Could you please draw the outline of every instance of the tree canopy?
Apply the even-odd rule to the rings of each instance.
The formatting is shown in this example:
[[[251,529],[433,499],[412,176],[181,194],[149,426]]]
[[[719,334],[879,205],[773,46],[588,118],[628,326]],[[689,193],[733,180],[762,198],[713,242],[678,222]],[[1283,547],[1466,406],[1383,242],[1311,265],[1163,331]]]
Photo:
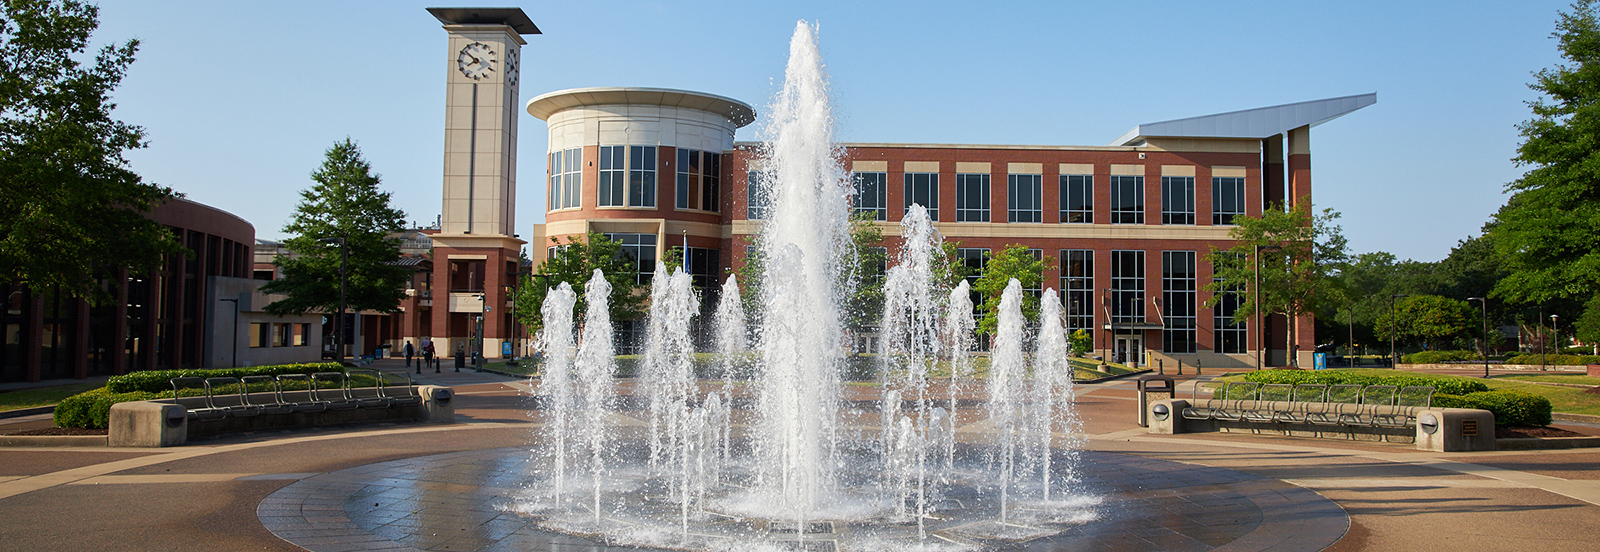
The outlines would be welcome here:
[[[998,313],[1002,296],[1010,280],[1017,279],[1024,289],[1041,289],[1043,269],[1049,257],[1037,256],[1025,246],[1013,243],[1000,252],[989,257],[983,268],[983,273],[972,285],[973,291],[982,295],[983,301],[979,308],[983,315],[977,326],[977,334],[993,335],[998,328]],[[1024,320],[1038,320],[1039,298],[1031,293],[1025,293],[1022,302]]]
[[[71,0],[14,0],[0,3],[0,282],[41,290],[56,287],[70,295],[98,302],[111,298],[111,291],[96,284],[101,270],[122,267],[140,273],[158,268],[164,255],[184,251],[172,233],[146,216],[153,208],[177,196],[171,189],[147,182],[128,168],[123,151],[146,147],[144,129],[113,119],[110,93],[124,77],[139,47],[136,39],[103,47],[87,67],[72,56],[85,52],[91,34],[98,26],[98,8]]]
[[[1444,340],[1455,337],[1481,333],[1479,315],[1476,309],[1465,301],[1434,295],[1421,295],[1402,298],[1395,303],[1392,325],[1388,311],[1384,312],[1375,322],[1374,330],[1378,339],[1389,339],[1391,326],[1396,339],[1415,338],[1435,349],[1441,349]]]
[[[1600,148],[1595,147],[1600,141],[1600,23],[1596,17],[1593,0],[1574,3],[1571,12],[1561,12],[1554,37],[1565,63],[1539,71],[1530,87],[1543,96],[1528,104],[1534,116],[1517,127],[1524,140],[1513,161],[1531,170],[1506,186],[1512,196],[1495,217],[1490,233],[1509,273],[1494,287],[1494,294],[1513,302],[1536,303],[1559,298],[1586,301],[1600,291]]]
[[[1314,217],[1308,202],[1303,202],[1288,212],[1269,207],[1260,217],[1239,217],[1230,233],[1237,245],[1227,250],[1212,249],[1207,258],[1214,266],[1214,281],[1205,287],[1213,293],[1204,305],[1215,308],[1227,294],[1243,295],[1234,316],[1237,322],[1248,323],[1257,313],[1286,315],[1292,325],[1300,315],[1309,312],[1328,301],[1342,296],[1342,288],[1335,276],[1347,260],[1347,244],[1340,227],[1334,223],[1340,215],[1328,208]],[[1294,331],[1287,333],[1290,363],[1296,363]],[[1255,285],[1258,280],[1260,285],[1258,305],[1255,290],[1240,294],[1241,286]],[[1260,263],[1255,261],[1260,247]]]
[[[341,255],[348,252],[348,269],[346,279],[346,303],[350,309],[392,312],[398,308],[413,271],[395,263],[400,258],[399,241],[387,236],[404,228],[406,214],[390,205],[390,193],[379,190],[381,182],[352,140],[346,138],[327,149],[323,164],[310,175],[315,184],[301,192],[301,200],[283,231],[293,235],[283,243],[293,254],[275,259],[274,263],[282,269],[282,277],[263,286],[262,292],[287,294],[286,298],[267,305],[265,311],[275,314],[297,314],[315,311],[333,312],[339,307]],[[343,251],[336,239],[344,240]]]
[[[585,296],[585,287],[596,269],[601,270],[612,289],[609,306],[612,321],[636,319],[644,315],[648,294],[638,282],[637,261],[623,252],[620,245],[599,233],[591,232],[581,241],[572,236],[564,244],[558,237],[551,237],[552,254],[541,263],[535,272],[538,278],[531,276],[524,278],[515,297],[516,315],[519,322],[534,332],[542,330],[542,306],[548,291],[564,282],[569,284],[578,296],[573,320],[583,320],[588,306]]]

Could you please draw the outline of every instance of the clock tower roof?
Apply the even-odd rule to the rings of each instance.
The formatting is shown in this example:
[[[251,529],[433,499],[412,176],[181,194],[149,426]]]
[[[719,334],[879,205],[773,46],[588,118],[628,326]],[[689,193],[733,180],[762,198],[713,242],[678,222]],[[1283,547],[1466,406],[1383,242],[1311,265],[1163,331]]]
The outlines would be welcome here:
[[[542,34],[532,20],[519,8],[514,7],[470,8],[441,8],[435,7],[426,9],[444,25],[504,25],[510,27],[520,35]]]

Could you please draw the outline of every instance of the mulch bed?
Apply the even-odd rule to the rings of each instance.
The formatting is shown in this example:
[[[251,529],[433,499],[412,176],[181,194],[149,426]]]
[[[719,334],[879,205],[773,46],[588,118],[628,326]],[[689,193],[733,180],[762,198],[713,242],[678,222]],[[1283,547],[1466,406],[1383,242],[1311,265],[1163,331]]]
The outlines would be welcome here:
[[[1496,427],[1496,438],[1502,439],[1507,438],[1536,438],[1559,437],[1582,437],[1586,435],[1571,431],[1550,427]]]
[[[7,433],[7,435],[24,436],[68,436],[91,435],[107,435],[109,430],[103,429],[65,428],[40,428]]]
[[[1591,394],[1600,395],[1600,386],[1597,386],[1586,389],[1582,392],[1586,394]]]

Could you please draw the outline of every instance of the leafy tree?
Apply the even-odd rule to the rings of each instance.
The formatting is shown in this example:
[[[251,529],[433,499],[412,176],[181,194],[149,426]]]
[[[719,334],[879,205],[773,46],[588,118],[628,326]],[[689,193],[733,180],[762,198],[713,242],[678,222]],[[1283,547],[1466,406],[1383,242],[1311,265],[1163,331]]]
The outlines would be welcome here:
[[[346,138],[327,149],[323,164],[310,175],[315,184],[301,192],[301,200],[283,231],[294,236],[283,243],[294,255],[277,257],[274,262],[282,271],[282,277],[263,286],[262,292],[287,294],[286,298],[267,305],[264,310],[275,315],[301,314],[313,311],[335,312],[339,305],[341,256],[347,254],[346,303],[349,309],[388,312],[397,310],[413,271],[395,263],[400,256],[399,242],[387,236],[404,228],[405,213],[390,205],[391,194],[380,190],[381,181],[352,140]],[[330,242],[343,239],[343,252],[339,243]]]
[[[1077,356],[1081,357],[1093,348],[1094,335],[1087,329],[1079,329],[1070,334],[1069,341],[1072,356]]]
[[[146,147],[144,129],[112,119],[110,94],[126,74],[139,45],[137,39],[103,47],[89,67],[72,58],[86,51],[90,35],[98,26],[98,8],[71,0],[10,0],[0,4],[0,282],[42,291],[57,287],[66,294],[100,303],[110,298],[112,292],[96,284],[97,271],[121,266],[140,273],[157,269],[165,255],[185,251],[170,231],[145,216],[155,207],[177,196],[171,189],[146,182],[128,168],[123,151]]]
[[[883,286],[889,260],[886,248],[879,246],[883,240],[883,232],[866,214],[853,215],[849,237],[854,254],[848,264],[853,290],[843,306],[846,326],[850,331],[862,331],[876,327],[881,323],[885,298]]]
[[[1395,337],[1402,338],[1410,337],[1420,339],[1431,348],[1438,349],[1441,340],[1469,333],[1475,335],[1481,331],[1477,313],[1467,302],[1435,295],[1423,295],[1400,299],[1396,304],[1393,324]],[[1380,339],[1389,339],[1390,318],[1387,312],[1378,319],[1375,330]]]
[[[1494,288],[1495,295],[1511,302],[1534,304],[1556,299],[1575,299],[1581,303],[1600,292],[1600,149],[1594,145],[1600,142],[1600,22],[1596,16],[1594,0],[1575,2],[1570,13],[1561,12],[1555,37],[1562,57],[1569,62],[1539,71],[1530,87],[1543,95],[1529,104],[1534,117],[1518,126],[1524,140],[1513,161],[1532,170],[1506,186],[1513,196],[1495,216],[1490,232],[1495,250],[1502,256],[1508,273]]]
[[[1574,336],[1580,341],[1591,344],[1600,344],[1600,294],[1597,294],[1587,305],[1581,316],[1574,321],[1573,326]]]
[[[612,320],[630,320],[640,318],[644,313],[649,293],[638,282],[637,261],[622,251],[619,244],[596,232],[590,232],[582,242],[572,236],[563,244],[558,237],[551,237],[550,242],[555,248],[551,256],[544,260],[535,272],[539,279],[529,276],[523,280],[515,297],[518,322],[535,332],[542,330],[542,306],[548,290],[567,282],[578,296],[573,320],[583,320],[588,306],[584,296],[587,282],[592,278],[594,269],[600,269],[612,287],[609,309]]]
[[[1309,204],[1304,202],[1289,211],[1268,208],[1260,217],[1235,218],[1238,225],[1229,234],[1237,243],[1229,250],[1212,249],[1207,258],[1213,264],[1215,281],[1205,287],[1214,293],[1205,305],[1212,308],[1221,302],[1225,293],[1237,290],[1239,285],[1254,285],[1257,280],[1255,256],[1257,247],[1268,249],[1261,252],[1259,306],[1254,291],[1241,294],[1243,299],[1235,313],[1235,321],[1249,323],[1257,312],[1286,315],[1291,326],[1286,338],[1291,365],[1297,365],[1297,346],[1294,341],[1296,319],[1302,314],[1313,311],[1325,302],[1343,297],[1343,291],[1337,278],[1338,269],[1348,260],[1347,243],[1335,221],[1340,215],[1329,208],[1313,217]]]
[[[994,335],[998,325],[998,312],[1003,293],[1011,278],[1017,279],[1025,289],[1040,289],[1042,282],[1043,268],[1047,262],[1051,262],[1048,257],[1036,257],[1024,245],[1014,244],[1008,246],[999,253],[990,256],[984,266],[983,274],[973,283],[972,290],[984,296],[980,308],[983,314],[976,331],[985,335]],[[1040,298],[1031,294],[1024,294],[1022,305],[1024,320],[1037,320]]]

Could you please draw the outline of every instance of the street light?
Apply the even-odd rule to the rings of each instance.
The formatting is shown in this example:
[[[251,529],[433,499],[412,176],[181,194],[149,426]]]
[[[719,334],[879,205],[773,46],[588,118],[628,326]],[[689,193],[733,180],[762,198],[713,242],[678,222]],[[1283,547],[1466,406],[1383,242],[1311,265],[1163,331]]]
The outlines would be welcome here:
[[[1552,344],[1556,350],[1556,354],[1562,354],[1563,349],[1559,334],[1558,315],[1552,313],[1549,317],[1552,322],[1552,330],[1553,334],[1552,339]]]
[[[1349,340],[1347,344],[1347,365],[1353,369],[1355,366],[1353,328],[1354,306],[1350,305],[1348,308],[1347,327],[1349,334]]]
[[[1273,245],[1262,246],[1258,244],[1255,248],[1254,269],[1255,282],[1254,289],[1255,296],[1254,307],[1256,318],[1258,350],[1256,361],[1256,370],[1262,369],[1263,358],[1265,353],[1265,331],[1261,301],[1261,278],[1260,274],[1261,256],[1261,251],[1282,250],[1281,246]]]
[[[324,238],[319,241],[326,243],[338,243],[341,253],[339,307],[335,323],[336,327],[336,341],[335,360],[342,364],[344,359],[344,312],[346,308],[346,291],[348,252],[346,238],[340,237]]]
[[[1389,309],[1390,319],[1389,323],[1390,329],[1390,338],[1391,352],[1390,357],[1392,370],[1397,368],[1399,358],[1396,354],[1395,345],[1395,314],[1394,309],[1395,303],[1395,299],[1407,297],[1410,295],[1404,294],[1392,294],[1390,300]]]
[[[232,355],[230,359],[230,367],[237,367],[237,354],[238,350],[237,343],[237,330],[239,314],[239,309],[238,298],[219,298],[218,302],[225,301],[233,303],[234,307],[232,325],[232,332],[230,340],[232,347]]]
[[[1482,297],[1469,297],[1467,301],[1476,301],[1480,302],[1482,313],[1483,335],[1482,352],[1484,364],[1484,378],[1489,378],[1489,364],[1487,359],[1488,333],[1486,305],[1486,298]]]

